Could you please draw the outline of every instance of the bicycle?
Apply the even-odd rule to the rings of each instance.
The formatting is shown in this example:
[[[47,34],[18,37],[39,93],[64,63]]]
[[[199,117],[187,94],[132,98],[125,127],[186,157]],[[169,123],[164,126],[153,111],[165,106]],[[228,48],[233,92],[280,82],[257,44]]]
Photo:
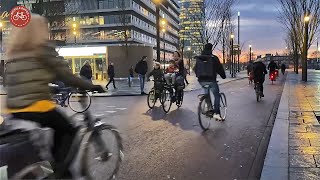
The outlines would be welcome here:
[[[89,179],[93,179],[97,174],[97,170],[100,169],[103,176],[99,179],[113,179],[118,172],[124,156],[123,152],[122,139],[118,130],[114,126],[106,124],[99,119],[98,118],[94,119],[88,110],[84,114],[83,122],[74,140],[63,164],[60,168],[64,170],[69,167],[77,155],[81,156],[80,159],[80,176]],[[64,172],[53,172],[51,165],[53,162],[52,158],[48,152],[50,148],[47,141],[45,145],[34,144],[34,142],[44,142],[40,140],[44,138],[44,134],[46,134],[48,128],[36,128],[25,130],[25,124],[24,126],[10,129],[8,133],[1,134],[2,142],[12,143],[13,137],[18,137],[22,134],[29,134],[27,135],[36,134],[39,136],[31,136],[38,138],[32,140],[32,147],[41,153],[39,153],[40,160],[14,172],[9,172],[9,178],[17,180],[24,179],[32,175],[34,179],[54,179],[54,175]],[[111,138],[110,134],[114,139],[114,143],[109,144]],[[85,106],[85,101],[80,101],[83,106]],[[15,120],[10,120],[6,122],[15,122]],[[88,93],[84,92],[80,94],[86,95]],[[101,170],[101,167],[105,167],[107,169]],[[10,164],[6,166],[10,169]],[[21,120],[24,122],[31,123],[26,121]],[[32,154],[32,151],[27,153]],[[21,142],[21,137],[19,138]]]
[[[91,97],[87,90],[86,95],[88,104],[85,106],[83,106],[79,104],[80,96],[77,90],[72,90],[72,88],[57,88],[59,87],[58,85],[50,84],[50,87],[55,88],[56,88],[54,93],[53,91],[52,99],[54,102],[62,107],[67,107],[69,106],[71,110],[78,113],[82,113],[89,109],[89,108],[91,104]],[[66,105],[66,101],[67,103],[69,105]]]
[[[256,82],[255,85],[254,90],[255,88],[256,98],[257,102],[258,102],[262,99],[261,84],[262,83]]]
[[[181,107],[183,102],[184,92],[183,90],[184,86],[182,87],[176,86],[175,88],[175,85],[168,85],[166,84],[162,93],[161,100],[163,109],[165,113],[168,113],[170,110],[173,103],[173,94],[175,94],[176,101],[175,102],[178,108],[180,108]]]
[[[150,109],[153,109],[157,101],[157,99],[159,99],[161,104],[162,104],[162,92],[164,89],[164,81],[162,80],[151,80],[155,82],[155,86],[149,91],[147,99],[147,103]]]
[[[210,85],[206,85],[202,87],[204,88],[206,93],[198,95],[198,97],[200,100],[198,107],[198,117],[199,123],[201,128],[205,131],[209,129],[211,124],[211,120],[213,117],[213,113],[214,111],[212,103],[212,99],[215,97],[211,94],[210,88],[212,87]],[[227,104],[226,95],[222,92],[219,93],[220,97],[220,111],[222,119],[223,120],[225,120],[227,115]]]

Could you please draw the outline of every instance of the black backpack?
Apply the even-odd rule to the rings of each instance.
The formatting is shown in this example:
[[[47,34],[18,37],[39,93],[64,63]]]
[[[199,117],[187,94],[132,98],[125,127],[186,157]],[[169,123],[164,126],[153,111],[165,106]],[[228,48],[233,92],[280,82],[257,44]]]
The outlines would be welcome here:
[[[199,58],[196,59],[196,70],[195,68],[196,76],[199,78],[213,77],[214,76],[213,63],[213,58],[211,57],[209,57],[205,59]]]

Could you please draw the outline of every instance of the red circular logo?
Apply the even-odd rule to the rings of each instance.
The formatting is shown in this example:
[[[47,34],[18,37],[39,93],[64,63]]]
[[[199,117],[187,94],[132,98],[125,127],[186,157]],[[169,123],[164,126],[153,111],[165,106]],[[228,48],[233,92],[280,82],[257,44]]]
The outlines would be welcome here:
[[[24,27],[30,22],[31,16],[30,12],[26,7],[22,6],[15,6],[10,12],[10,21],[14,26],[19,27]]]

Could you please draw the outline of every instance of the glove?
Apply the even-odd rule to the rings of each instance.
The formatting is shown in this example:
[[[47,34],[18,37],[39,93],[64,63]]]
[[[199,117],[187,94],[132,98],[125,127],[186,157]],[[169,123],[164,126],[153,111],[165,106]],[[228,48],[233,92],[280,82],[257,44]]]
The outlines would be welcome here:
[[[97,91],[99,93],[103,93],[106,91],[101,87],[103,86],[98,85],[94,85],[91,90],[93,91]]]

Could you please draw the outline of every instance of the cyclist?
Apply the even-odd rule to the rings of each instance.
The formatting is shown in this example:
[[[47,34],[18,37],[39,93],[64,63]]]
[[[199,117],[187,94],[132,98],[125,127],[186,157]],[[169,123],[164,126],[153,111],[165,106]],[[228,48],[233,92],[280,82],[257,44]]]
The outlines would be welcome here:
[[[147,81],[150,81],[150,76],[153,76],[154,80],[154,87],[156,91],[156,96],[160,95],[158,94],[158,90],[161,90],[163,88],[163,84],[164,74],[162,69],[160,69],[160,65],[161,66],[159,62],[155,62],[154,69],[148,74],[147,75]]]
[[[72,178],[71,172],[67,169],[63,169],[62,164],[68,153],[77,129],[70,124],[65,116],[55,108],[55,104],[51,101],[49,83],[55,80],[59,80],[69,85],[81,88],[87,90],[103,91],[102,86],[96,86],[73,75],[67,68],[66,63],[60,56],[59,58],[54,45],[48,39],[49,32],[46,18],[33,14],[28,26],[22,28],[13,26],[8,41],[7,48],[8,62],[6,67],[7,93],[6,99],[7,111],[15,118],[22,119],[38,123],[43,127],[51,127],[54,131],[54,146],[52,150],[54,161],[53,167],[55,172],[55,178]],[[28,156],[27,151],[25,156]]]
[[[266,67],[264,63],[262,63],[261,59],[258,59],[254,62],[253,66],[253,70],[254,82],[255,84],[259,83],[260,85],[261,94],[262,92],[261,96],[264,97],[263,88],[263,84],[265,80],[265,76],[268,72],[267,73]]]
[[[219,87],[216,79],[218,74],[225,80],[226,76],[224,69],[217,56],[213,55],[212,52],[213,45],[211,43],[207,43],[209,44],[206,44],[200,56],[196,56],[196,64],[194,70],[198,79],[199,83],[203,86],[209,85],[215,99],[214,104],[214,109],[209,112],[214,115],[212,117],[218,120],[222,120],[222,118],[220,114],[220,100]]]
[[[275,60],[271,60],[268,66],[269,73],[270,75],[276,71],[278,69],[279,69],[278,65],[273,61]]]

